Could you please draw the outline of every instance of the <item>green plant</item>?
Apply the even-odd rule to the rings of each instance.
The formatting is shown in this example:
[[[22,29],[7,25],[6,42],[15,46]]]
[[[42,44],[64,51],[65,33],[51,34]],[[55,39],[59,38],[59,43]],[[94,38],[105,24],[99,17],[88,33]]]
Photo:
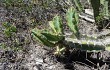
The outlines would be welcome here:
[[[6,45],[4,43],[0,43],[0,48],[6,50],[7,50]]]
[[[23,48],[17,45],[16,46],[12,45],[10,46],[5,43],[0,43],[0,49],[1,49],[5,51],[9,50],[18,51],[23,50]],[[14,42],[14,44],[17,44],[17,42]],[[13,42],[12,41],[12,43],[13,43]]]
[[[4,33],[6,36],[7,37],[11,37],[13,33],[15,33],[17,30],[15,26],[10,23],[6,22],[4,24],[3,22],[4,29],[5,27]]]
[[[106,23],[102,23],[102,22],[110,19],[109,13],[110,15],[109,11],[110,12],[109,8],[110,4],[109,6],[110,2],[109,0],[90,0],[93,10],[94,14],[94,17],[96,24],[97,25],[99,29],[101,29],[105,27],[106,27],[107,24]],[[104,27],[104,25],[105,25],[105,26]]]
[[[66,14],[67,24],[69,27],[73,32],[75,36],[75,37],[79,39],[79,34],[80,36],[78,26],[79,21],[79,17],[76,11],[76,10],[71,7],[72,8],[69,8]]]
[[[103,5],[102,11],[104,16],[104,17],[108,17],[109,19],[109,13],[110,9],[109,11],[109,5],[110,1],[108,0],[100,0],[100,4]]]
[[[78,11],[82,12],[83,10],[83,8],[81,4],[80,0],[74,0],[74,1],[75,4],[78,9]],[[73,0],[72,0],[72,1],[73,1]]]
[[[32,10],[32,8],[34,4],[33,3],[29,3],[29,4],[24,2],[23,0],[4,0],[3,2],[4,6],[8,9],[17,7],[16,8],[20,11],[24,11],[28,13],[30,13]]]
[[[67,35],[64,35],[64,31],[62,25],[61,19],[57,14],[53,19],[53,20],[49,22],[49,24],[51,28],[52,29],[43,29],[41,30],[37,28],[32,30],[32,34],[35,38],[48,47],[53,47],[53,48],[55,47],[56,49],[55,54],[59,55],[60,54],[65,50],[70,47],[75,48],[77,48],[88,51],[97,50],[105,50],[106,48],[103,44],[96,41],[96,43],[90,40],[81,40],[80,36],[82,35],[79,33],[78,25],[79,21],[78,15],[74,8],[70,7],[72,8],[69,8],[66,14],[66,16],[67,24],[73,33],[73,36],[74,34],[76,38],[75,39],[73,38],[68,38],[64,37]],[[76,46],[71,45],[71,41],[73,45],[74,44]],[[109,47],[108,45],[107,49]],[[95,44],[97,45],[94,45]]]
[[[62,27],[62,23],[60,17],[56,15],[53,19],[53,20],[49,22],[49,24],[51,28],[50,32],[49,30],[42,30],[36,29],[32,30],[32,34],[41,42],[45,45],[49,47],[56,47],[56,51],[55,54],[58,53],[59,55],[63,48],[64,51],[63,45],[60,44],[63,39],[64,41],[63,31]]]
[[[94,14],[94,18],[97,23],[96,19],[97,20],[96,18],[99,16],[100,12],[99,13],[100,9],[99,11],[100,5],[100,0],[90,0],[93,10]]]
[[[15,6],[19,5],[24,1],[22,0],[5,0],[3,1],[5,6],[7,7],[11,6]]]
[[[22,48],[21,43],[19,40],[16,35],[17,30],[16,26],[8,22],[4,22],[6,23],[2,23],[3,27],[4,27],[4,31],[3,32],[5,36],[4,38],[6,38],[6,42],[1,42],[0,44],[0,48],[6,51],[7,50],[11,50],[16,51],[23,50],[23,46]],[[5,43],[8,42],[8,39],[10,41],[11,45],[9,43]]]
[[[110,19],[109,13],[110,15],[109,11],[110,12],[109,8],[110,4],[109,6],[110,2],[110,0],[90,0],[87,2],[90,2],[93,9],[94,17],[96,24],[100,29],[100,27],[103,28],[103,24],[101,23],[102,19]],[[82,12],[83,10],[83,8],[81,4],[80,0],[72,0],[75,4],[75,5],[78,9],[78,11]],[[100,19],[99,20],[99,18],[100,18]],[[99,23],[99,21],[100,21],[100,22]]]

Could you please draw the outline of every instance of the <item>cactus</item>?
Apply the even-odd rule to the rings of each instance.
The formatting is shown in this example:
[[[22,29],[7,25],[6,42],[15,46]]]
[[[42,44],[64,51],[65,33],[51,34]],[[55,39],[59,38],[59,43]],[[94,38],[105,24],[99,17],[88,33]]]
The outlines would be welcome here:
[[[95,22],[97,22],[97,17],[99,16],[100,12],[99,7],[100,9],[100,0],[90,0],[91,4],[93,9]]]
[[[53,18],[53,20],[49,22],[49,24],[51,28],[53,31],[53,33],[58,34],[56,35],[61,34],[63,33],[62,28],[61,18],[57,15]]]
[[[53,20],[49,22],[49,24],[51,28],[51,32],[49,31],[43,30],[43,31],[38,29],[36,30],[32,30],[32,34],[38,39],[39,39],[39,41],[43,43],[45,45],[49,47],[56,47],[56,50],[54,54],[60,55],[59,54],[66,48],[62,47],[64,46],[59,43],[64,40],[63,32],[61,18],[60,17],[56,15],[53,19]]]
[[[110,10],[110,0],[90,0],[87,2],[90,2],[92,6],[94,15],[94,19],[96,23],[96,24],[98,27],[99,28],[103,28],[103,24],[101,22],[105,19],[110,19],[109,13],[110,15],[109,11],[110,12],[109,8]],[[82,12],[83,10],[83,8],[81,4],[80,0],[72,0],[75,4],[75,5],[78,9],[79,12]]]
[[[77,13],[74,8],[70,7],[72,8],[69,8],[66,14],[66,16],[67,24],[74,33],[74,35],[77,37],[75,38],[79,38],[79,28],[78,30],[79,17]]]
[[[79,33],[78,25],[79,21],[78,14],[75,10],[75,9],[71,7],[72,8],[69,8],[66,14],[66,16],[67,24],[74,34],[75,35],[77,39],[71,38],[66,38],[65,39],[66,35],[63,35],[63,29],[61,19],[58,15],[54,17],[52,21],[49,22],[49,24],[51,28],[51,32],[48,30],[42,30],[36,29],[38,30],[32,30],[32,34],[37,38],[45,45],[49,47],[55,47],[56,49],[55,53],[53,54],[61,54],[66,48],[70,47],[74,48],[78,48],[82,50],[90,51],[97,50],[95,51],[102,50],[110,50],[110,42],[106,43],[105,40],[101,42],[102,41],[90,40],[82,40],[80,36],[82,35]],[[107,46],[107,47],[105,46],[106,44]]]
[[[51,42],[44,37],[42,36],[44,35],[38,34],[38,31],[35,32],[33,29],[32,34],[41,42],[43,42],[41,43],[49,47],[54,47],[54,43]],[[37,32],[37,33],[36,34],[36,32]]]
[[[93,40],[95,41],[89,40],[80,40],[69,38],[64,39],[67,41],[67,45],[68,45],[74,48],[78,48],[82,50],[91,51],[96,50],[94,51],[105,50],[106,49],[105,44],[104,46],[103,42],[98,41],[100,42]]]
[[[83,10],[83,8],[80,2],[80,0],[74,0],[74,2],[76,6],[78,9],[78,11],[82,12]]]

